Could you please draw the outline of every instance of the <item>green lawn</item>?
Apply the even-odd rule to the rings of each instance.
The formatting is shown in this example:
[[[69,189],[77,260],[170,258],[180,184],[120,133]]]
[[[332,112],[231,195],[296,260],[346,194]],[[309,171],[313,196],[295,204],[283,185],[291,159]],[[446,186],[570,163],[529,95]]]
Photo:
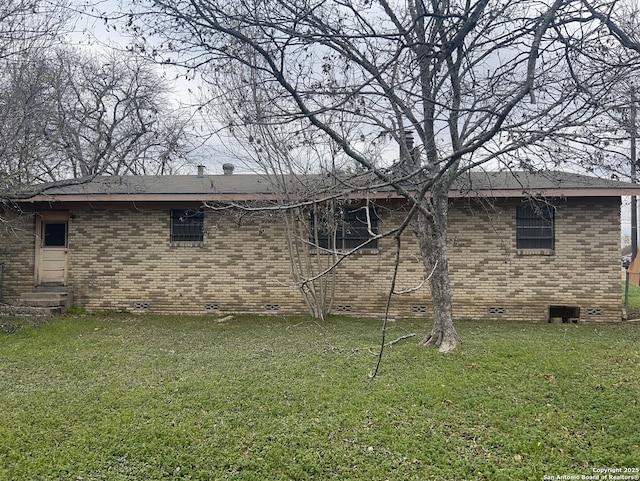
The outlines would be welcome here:
[[[452,356],[416,346],[428,327],[424,321],[401,321],[390,324],[389,341],[413,332],[419,335],[387,349],[379,377],[369,384],[369,373],[375,368],[380,321],[335,318],[321,323],[304,318],[240,317],[221,323],[209,318],[89,316],[54,319],[51,323],[0,334],[0,480],[155,480],[159,479],[234,480],[541,480],[546,476],[592,476],[594,468],[640,468],[640,323],[609,325],[530,324],[502,322],[459,322],[463,345]]]
[[[640,318],[640,287],[632,284],[630,284],[628,294],[628,309],[627,313],[629,319],[636,319]],[[622,298],[624,303],[625,293],[625,281],[622,284]]]

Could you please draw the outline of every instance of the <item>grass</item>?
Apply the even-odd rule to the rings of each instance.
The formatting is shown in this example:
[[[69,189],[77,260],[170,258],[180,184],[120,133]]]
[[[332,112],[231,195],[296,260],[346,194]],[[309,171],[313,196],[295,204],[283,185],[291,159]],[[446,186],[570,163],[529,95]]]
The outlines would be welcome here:
[[[629,284],[628,299],[628,319],[640,319],[640,287],[633,284]],[[622,284],[622,298],[624,301],[625,295],[625,287],[626,283],[624,281]]]
[[[450,356],[416,346],[418,337],[402,341],[387,349],[379,377],[369,384],[368,375],[375,366],[380,323],[376,321],[334,318],[322,323],[303,318],[240,317],[221,323],[211,318],[81,316],[56,319],[39,327],[29,326],[0,336],[0,479],[23,480],[324,480],[542,480],[544,476],[593,475],[593,468],[640,468],[640,426],[639,405],[640,324],[572,325],[495,322],[459,322],[462,347]],[[388,339],[428,330],[424,321],[399,321],[391,325]]]

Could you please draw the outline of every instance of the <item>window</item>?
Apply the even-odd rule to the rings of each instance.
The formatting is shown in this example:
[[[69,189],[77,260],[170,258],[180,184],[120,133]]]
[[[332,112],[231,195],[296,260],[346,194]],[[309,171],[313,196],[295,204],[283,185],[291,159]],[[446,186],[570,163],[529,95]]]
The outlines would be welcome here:
[[[171,242],[202,242],[204,235],[204,209],[173,209],[171,212]]]
[[[335,210],[333,217],[329,214],[323,215],[320,221],[316,224],[316,220],[312,217],[311,222],[312,230],[311,241],[315,243],[314,229],[317,225],[318,246],[325,249],[351,250],[360,246],[373,237],[378,234],[378,216],[373,208],[362,207],[358,208],[340,208]],[[363,248],[374,249],[379,248],[377,239],[366,244]]]
[[[48,247],[65,247],[67,243],[67,224],[58,222],[54,223],[50,222],[45,222],[43,225],[43,246]]]
[[[530,205],[518,206],[516,212],[516,248],[526,250],[550,250],[554,249],[554,233],[555,211],[552,206],[545,204],[528,204]]]

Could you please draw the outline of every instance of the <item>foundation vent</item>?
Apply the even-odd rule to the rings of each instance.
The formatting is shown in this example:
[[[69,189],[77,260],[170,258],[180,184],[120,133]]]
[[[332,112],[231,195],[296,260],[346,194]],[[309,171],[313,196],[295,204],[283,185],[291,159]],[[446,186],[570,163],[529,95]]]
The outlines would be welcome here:
[[[429,311],[428,306],[422,305],[414,305],[410,307],[410,312],[415,313],[428,313]]]
[[[604,315],[603,314],[603,309],[599,308],[586,308],[586,315],[588,316],[592,316],[596,317]]]
[[[219,311],[220,309],[220,304],[218,303],[205,303],[204,305],[204,309],[206,312]]]
[[[268,311],[279,311],[280,309],[280,305],[278,304],[266,304],[265,306],[265,310]]]
[[[352,306],[350,305],[337,305],[336,307],[336,311],[339,312],[352,312]]]
[[[150,308],[150,304],[147,302],[134,302],[133,308],[136,310],[149,310]]]
[[[488,314],[492,316],[503,315],[506,313],[506,309],[504,307],[500,306],[491,306],[489,307],[488,308]]]

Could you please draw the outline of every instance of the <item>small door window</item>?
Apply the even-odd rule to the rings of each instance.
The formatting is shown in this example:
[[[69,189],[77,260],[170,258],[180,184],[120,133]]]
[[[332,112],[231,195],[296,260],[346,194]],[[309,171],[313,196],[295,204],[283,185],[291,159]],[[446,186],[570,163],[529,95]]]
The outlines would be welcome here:
[[[67,223],[44,223],[43,228],[43,245],[46,247],[66,247],[67,241]]]

